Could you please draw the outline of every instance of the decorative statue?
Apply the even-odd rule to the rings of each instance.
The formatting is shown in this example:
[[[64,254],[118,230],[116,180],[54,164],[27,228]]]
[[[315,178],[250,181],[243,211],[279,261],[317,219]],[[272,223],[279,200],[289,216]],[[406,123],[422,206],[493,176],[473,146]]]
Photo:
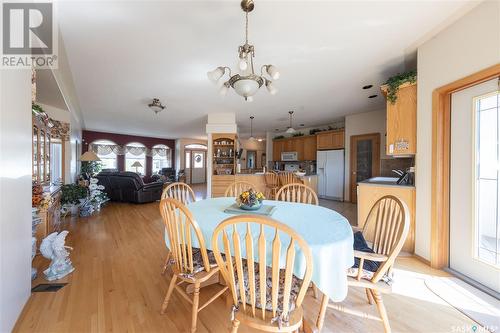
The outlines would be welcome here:
[[[73,248],[64,245],[66,236],[70,232],[65,230],[59,233],[54,232],[44,238],[40,246],[40,251],[45,258],[52,260],[48,268],[44,272],[47,280],[50,281],[57,280],[74,271],[67,249],[73,250]]]

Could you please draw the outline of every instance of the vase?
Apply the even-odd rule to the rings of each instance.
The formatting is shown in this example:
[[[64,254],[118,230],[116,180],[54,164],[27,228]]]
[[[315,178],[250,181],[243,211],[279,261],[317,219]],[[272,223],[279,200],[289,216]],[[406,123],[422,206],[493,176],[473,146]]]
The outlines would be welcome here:
[[[79,213],[79,205],[75,204],[72,204],[70,208],[71,216],[77,216]]]
[[[257,210],[262,207],[262,202],[259,201],[253,205],[249,205],[243,204],[240,205],[240,208],[244,210],[248,210],[250,211]]]

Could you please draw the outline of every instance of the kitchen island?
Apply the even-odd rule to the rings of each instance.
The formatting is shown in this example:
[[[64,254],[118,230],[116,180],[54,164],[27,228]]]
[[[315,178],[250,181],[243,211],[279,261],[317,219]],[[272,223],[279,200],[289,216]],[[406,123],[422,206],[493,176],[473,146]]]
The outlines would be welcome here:
[[[265,178],[264,173],[238,173],[235,175],[212,175],[212,197],[220,197],[224,196],[225,191],[229,185],[236,181],[245,181],[255,185],[255,190],[265,193]],[[306,185],[311,187],[317,194],[317,175],[307,175],[299,177],[302,182]]]

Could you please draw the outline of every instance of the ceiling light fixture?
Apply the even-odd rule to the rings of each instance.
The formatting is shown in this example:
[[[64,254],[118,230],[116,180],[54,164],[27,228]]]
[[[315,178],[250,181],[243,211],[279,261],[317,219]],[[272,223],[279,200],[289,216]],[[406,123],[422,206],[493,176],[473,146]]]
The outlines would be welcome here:
[[[256,75],[254,69],[253,59],[255,55],[255,50],[254,46],[249,44],[248,39],[248,15],[254,8],[254,4],[253,0],[241,0],[241,7],[245,14],[246,21],[245,28],[245,44],[238,47],[239,59],[239,74],[232,75],[231,69],[225,66],[221,66],[207,73],[208,78],[213,82],[216,83],[223,77],[227,69],[229,76],[228,81],[224,82],[219,91],[220,95],[226,95],[230,87],[234,89],[236,93],[243,97],[246,101],[251,102],[255,94],[264,84],[271,95],[274,95],[278,92],[271,79],[276,80],[280,78],[280,73],[274,65],[263,65],[261,68],[261,75]],[[270,78],[264,76],[265,72]]]
[[[256,139],[254,138],[253,133],[253,122],[254,116],[250,116],[251,128],[250,127],[251,132],[250,135],[251,133],[249,140],[253,140],[252,141]]]
[[[372,88],[374,86],[370,84],[368,85],[366,85],[361,88],[364,89],[366,89],[364,90]]]
[[[288,112],[289,114],[289,126],[286,131],[286,133],[291,134],[295,133],[296,132],[294,128],[292,126],[292,119],[294,111],[290,111]]]
[[[148,105],[152,110],[156,114],[157,114],[163,110],[164,108],[165,110],[165,106],[163,105],[162,104],[158,98],[153,98],[152,103],[148,104]]]
[[[371,99],[372,98],[378,97],[377,96],[379,95],[373,94],[375,95],[371,95],[367,97]]]

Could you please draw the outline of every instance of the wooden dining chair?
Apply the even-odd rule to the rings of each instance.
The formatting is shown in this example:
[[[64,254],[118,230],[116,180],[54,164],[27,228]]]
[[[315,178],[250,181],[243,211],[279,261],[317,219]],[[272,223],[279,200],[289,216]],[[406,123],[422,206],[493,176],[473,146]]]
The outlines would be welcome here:
[[[162,194],[161,199],[169,198],[173,198],[179,201],[185,205],[196,201],[194,192],[190,186],[185,183],[181,182],[176,182],[169,185],[163,190]]]
[[[309,204],[318,205],[318,198],[314,190],[308,186],[303,184],[292,183],[283,186],[279,189],[275,197],[276,200],[283,201]]]
[[[278,173],[279,181],[280,186],[289,185],[287,184],[297,183],[301,184],[302,182],[299,177],[298,177],[292,172],[286,171],[282,171]]]
[[[266,198],[271,199],[275,199],[276,194],[278,190],[280,187],[278,174],[275,172],[266,172],[264,175],[265,179],[266,189],[265,194]]]
[[[312,331],[311,325],[304,320],[304,313],[301,306],[311,279],[313,267],[312,253],[308,245],[301,236],[288,226],[268,217],[253,215],[240,215],[223,220],[216,228],[212,237],[212,248],[218,265],[232,295],[232,333],[237,332],[240,323],[255,329],[270,332],[294,332],[303,326],[306,332]],[[301,279],[293,274],[296,256],[304,256],[305,262],[305,271]],[[267,258],[272,258],[269,267]],[[280,269],[280,260],[284,267]],[[272,237],[267,238],[266,233]]]
[[[360,231],[367,242],[371,246],[374,253],[354,251],[354,256],[359,259],[359,269],[349,269],[348,286],[353,287],[364,288],[369,304],[376,303],[380,318],[374,318],[382,321],[386,333],[391,332],[388,316],[381,294],[393,292],[389,282],[393,265],[402,248],[408,234],[410,226],[410,217],[409,210],[406,204],[396,197],[388,195],[381,198],[373,205],[362,228],[353,227],[354,232]],[[337,304],[329,304],[328,297],[323,295],[322,304],[316,326],[321,329],[323,325],[327,307],[363,316],[365,318],[374,317],[357,310],[347,310]],[[369,261],[381,263],[375,273],[362,269],[364,262]]]
[[[256,190],[256,186],[251,183],[244,181],[235,181],[227,187],[227,188],[224,195],[226,197],[236,197],[240,195],[243,192],[247,190],[252,189]]]
[[[191,213],[186,206],[176,199],[168,198],[160,200],[160,210],[167,232],[172,254],[173,262],[172,267],[173,275],[169,285],[168,290],[161,308],[161,313],[164,314],[169,303],[173,290],[177,291],[180,295],[192,305],[191,328],[191,332],[195,332],[196,330],[198,312],[202,310],[225,292],[229,288],[226,286],[212,296],[207,302],[201,305],[199,303],[199,298],[200,288],[213,282],[214,278],[218,279],[219,268],[217,266],[212,252],[207,250],[203,236],[198,226]],[[194,285],[192,297],[182,288],[188,285]],[[198,242],[199,248],[192,248],[192,240],[193,234]]]
[[[195,194],[191,187],[185,183],[181,182],[176,182],[169,185],[163,190],[162,194],[161,199],[170,198],[176,199],[185,205],[195,201]],[[162,271],[163,276],[169,267],[169,263],[171,258],[171,254],[169,250]]]

